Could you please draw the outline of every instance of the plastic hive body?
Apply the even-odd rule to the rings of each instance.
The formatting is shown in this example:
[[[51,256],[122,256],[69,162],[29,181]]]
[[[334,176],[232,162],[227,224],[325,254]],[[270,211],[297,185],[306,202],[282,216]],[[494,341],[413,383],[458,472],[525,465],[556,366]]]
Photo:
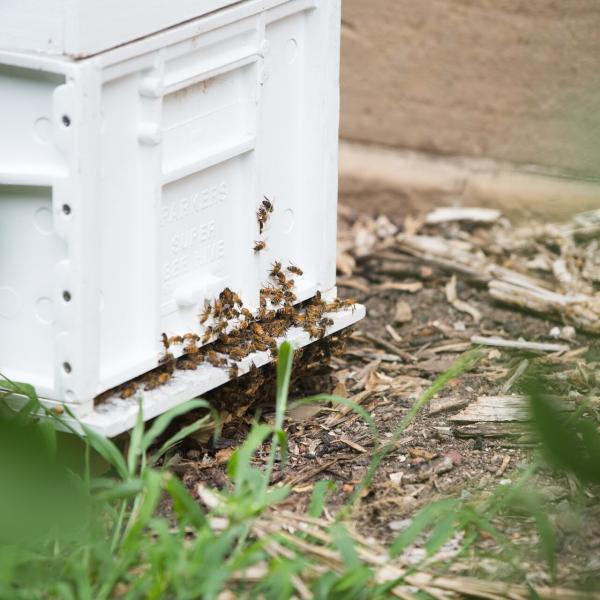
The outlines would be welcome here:
[[[335,294],[338,92],[340,10],[339,0],[246,0],[152,35],[85,58],[57,54],[10,50],[0,50],[0,278],[0,370],[13,380],[30,382],[50,404],[66,402],[78,417],[111,435],[132,426],[136,404],[97,411],[92,400],[99,394],[155,367],[162,351],[160,334],[203,333],[197,317],[202,305],[227,286],[239,293],[248,308],[258,309],[259,293],[273,260],[289,261],[301,266],[305,274],[297,280],[298,302],[317,293]],[[153,401],[144,399],[146,419],[227,380],[226,372],[208,367],[206,372],[195,373],[153,392]],[[272,199],[275,208],[260,237],[255,213],[264,195]],[[337,316],[332,331],[359,319],[363,308]],[[259,237],[267,242],[266,250],[256,253],[252,248]],[[110,36],[92,42],[92,51],[111,41]],[[293,335],[300,344],[310,341],[299,332]]]

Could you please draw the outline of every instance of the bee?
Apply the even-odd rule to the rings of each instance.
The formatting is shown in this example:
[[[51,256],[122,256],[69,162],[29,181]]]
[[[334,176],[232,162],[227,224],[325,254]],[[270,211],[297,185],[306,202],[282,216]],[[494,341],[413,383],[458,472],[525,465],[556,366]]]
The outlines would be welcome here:
[[[165,353],[158,361],[160,365],[168,364],[172,361],[174,361],[174,355],[169,352],[165,352]]]
[[[228,321],[225,319],[223,320],[222,320],[214,327],[214,331],[218,333],[222,332],[226,329],[228,325]]]
[[[260,291],[261,298],[266,298],[270,297],[273,289],[272,287],[263,287],[265,288],[261,288]]]
[[[319,324],[321,327],[325,327],[332,326],[334,323],[333,319],[327,317],[323,317],[319,322]]]
[[[274,208],[272,202],[265,196],[263,196],[262,207],[269,213],[273,213]]]
[[[356,303],[357,302],[354,298],[350,298],[341,301],[341,306],[344,307],[350,307],[352,308],[352,312],[354,312]]]
[[[180,359],[177,364],[177,368],[183,370],[196,370],[197,368],[197,364],[195,361],[191,360],[182,360]]]
[[[261,325],[257,323],[253,323],[252,327],[253,331],[256,336],[264,336],[265,334],[264,330]]]
[[[271,335],[275,337],[279,337],[283,336],[287,328],[285,321],[280,319],[280,320],[275,321],[271,324],[270,331]]]
[[[332,302],[325,305],[325,312],[334,312],[340,309],[341,305],[341,301],[339,298],[335,298]]]
[[[292,306],[286,305],[279,310],[280,313],[285,316],[290,317],[294,316],[296,313],[296,309]]]
[[[322,300],[322,296],[321,293],[318,289],[312,301],[313,305],[322,306],[326,305],[324,304],[326,303]]]
[[[286,268],[288,272],[301,276],[303,275],[303,270],[296,266],[292,263]]]
[[[292,324],[295,326],[302,326],[304,325],[306,321],[306,317],[304,314],[300,314],[296,312],[292,317]]]
[[[297,300],[297,296],[293,292],[289,290],[285,290],[283,293],[284,297],[286,301],[287,302],[291,304]]]
[[[250,310],[246,308],[242,308],[241,310],[241,314],[247,319],[252,319],[253,317],[253,316]]]
[[[230,365],[228,373],[230,378],[236,378],[238,375],[239,369],[238,364],[234,363]]]
[[[282,268],[281,262],[277,261],[275,261],[272,266],[272,268],[269,274],[272,277],[276,277],[279,275],[277,274],[281,272],[281,266]]]
[[[275,347],[271,349],[271,355],[273,358],[277,358],[279,353],[279,347],[276,345]]]
[[[221,361],[215,351],[211,350],[207,352],[207,354],[206,358],[210,364],[214,367],[216,367],[220,366]]]
[[[269,322],[276,318],[277,314],[277,310],[271,310],[265,312],[263,319],[264,322]]]
[[[317,338],[321,337],[321,330],[320,328],[313,325],[308,325],[310,326],[305,327],[306,331],[310,334],[310,338]]]
[[[271,300],[273,304],[279,304],[283,301],[284,297],[284,293],[281,290],[277,289],[273,289],[271,293]]]
[[[213,315],[216,319],[217,318],[221,315],[223,308],[222,302],[219,300],[215,300],[215,302],[213,310]]]
[[[125,399],[132,397],[135,393],[136,391],[136,387],[132,385],[126,387],[122,390],[120,394],[120,398]]]
[[[171,376],[168,372],[163,372],[158,375],[157,382],[158,385],[162,385],[166,383],[169,380]]]
[[[171,336],[173,337],[169,338],[169,342],[171,345],[176,344],[178,344],[177,345],[182,343],[184,339],[182,336],[176,335],[178,336]]]
[[[323,313],[323,311],[321,307],[315,306],[308,306],[305,312],[307,320],[315,321],[320,318]]]
[[[286,284],[286,277],[284,273],[282,271],[278,271],[275,276],[278,280],[280,285],[283,286]]]
[[[293,279],[289,279],[291,280],[288,280],[281,285],[281,287],[284,291],[288,291],[292,289],[295,285],[295,281]]]
[[[259,226],[259,230],[260,234],[262,234],[264,226],[266,223],[268,219],[268,213],[264,206],[260,206],[257,212],[257,221]]]
[[[182,338],[180,336],[180,340],[190,341],[195,342],[199,341],[200,337],[197,334],[193,333],[185,333]]]
[[[194,354],[198,352],[198,348],[194,342],[190,342],[192,343],[189,343],[184,347],[183,352],[186,354]]]
[[[170,345],[170,338],[167,337],[166,333],[162,332],[161,337],[162,343],[166,351],[169,349]]]
[[[237,304],[240,307],[244,306],[243,305],[243,303],[241,299],[238,294],[234,292],[232,296],[234,306],[235,305]]]
[[[206,300],[205,299],[205,304],[204,309],[200,316],[200,323],[202,324],[206,322],[210,316],[212,311],[212,309],[210,301]]]
[[[234,360],[240,360],[244,358],[247,354],[243,348],[237,347],[238,348],[233,348],[229,353],[230,358]]]
[[[213,328],[209,326],[206,330],[204,335],[201,340],[202,344],[204,344],[208,343],[211,339],[213,335]]]
[[[262,241],[255,241],[255,244],[253,248],[254,252],[257,253],[265,249],[266,249],[266,242],[261,240]]]

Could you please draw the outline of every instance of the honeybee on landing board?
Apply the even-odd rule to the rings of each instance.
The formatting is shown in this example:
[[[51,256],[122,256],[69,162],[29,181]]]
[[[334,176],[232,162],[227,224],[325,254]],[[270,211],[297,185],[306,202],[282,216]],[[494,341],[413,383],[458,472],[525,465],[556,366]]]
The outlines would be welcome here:
[[[254,252],[257,253],[265,249],[266,249],[266,242],[261,240],[262,241],[255,241],[255,244],[253,248]]]

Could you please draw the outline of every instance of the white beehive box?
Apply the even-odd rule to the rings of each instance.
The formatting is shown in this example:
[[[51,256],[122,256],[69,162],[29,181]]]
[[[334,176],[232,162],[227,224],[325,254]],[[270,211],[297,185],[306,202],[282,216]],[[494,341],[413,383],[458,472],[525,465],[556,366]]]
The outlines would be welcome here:
[[[209,13],[225,6],[235,4],[238,0],[25,0],[1,0],[0,5],[0,49],[33,51],[50,54],[61,54],[76,58],[86,57],[135,40],[183,22]]]
[[[49,402],[67,402],[78,417],[111,436],[133,425],[137,408],[134,401],[94,407],[93,397],[155,367],[161,353],[160,334],[203,333],[197,316],[202,305],[226,286],[238,292],[248,307],[256,309],[269,266],[275,260],[292,261],[305,271],[298,281],[298,301],[320,292],[335,294],[339,36],[339,0],[246,0],[167,30],[84,59],[12,50],[0,51],[0,371],[11,379],[32,383]],[[228,380],[225,371],[206,366],[144,396],[146,419]],[[268,249],[257,254],[252,249],[258,234],[256,211],[264,195],[273,199],[275,210],[264,233]],[[336,314],[331,332],[358,320],[363,313],[361,308]],[[300,345],[310,341],[302,330],[289,333]],[[265,352],[252,360],[258,365],[269,360]],[[64,43],[59,50],[86,49]]]

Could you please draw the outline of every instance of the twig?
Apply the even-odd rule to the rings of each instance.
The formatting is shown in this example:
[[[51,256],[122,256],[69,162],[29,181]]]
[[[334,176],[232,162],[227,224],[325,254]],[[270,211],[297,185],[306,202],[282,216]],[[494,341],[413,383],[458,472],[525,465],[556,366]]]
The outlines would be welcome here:
[[[552,343],[543,343],[520,340],[508,340],[497,337],[472,336],[470,341],[474,344],[499,347],[548,352],[565,352],[570,349],[569,345]]]
[[[417,359],[411,354],[403,350],[394,344],[383,339],[369,332],[364,332],[363,336],[371,341],[377,345],[392,353],[397,355],[407,362],[416,362]]]
[[[523,359],[519,364],[511,376],[503,385],[500,390],[501,394],[507,394],[515,383],[523,374],[526,370],[529,364],[528,359]]]

